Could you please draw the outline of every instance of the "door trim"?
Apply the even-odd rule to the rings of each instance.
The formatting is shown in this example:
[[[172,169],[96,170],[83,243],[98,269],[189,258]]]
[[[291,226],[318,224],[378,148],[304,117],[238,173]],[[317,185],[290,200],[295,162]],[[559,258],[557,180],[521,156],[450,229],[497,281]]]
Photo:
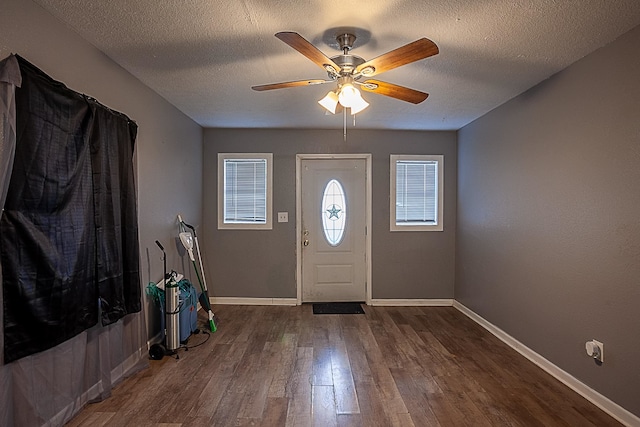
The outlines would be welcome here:
[[[371,171],[372,159],[372,154],[296,154],[296,271],[297,305],[302,304],[302,230],[301,169],[302,160],[319,160],[326,159],[330,160],[353,159],[364,159],[366,164],[366,203],[365,201],[366,228],[367,232],[365,237],[365,241],[366,299],[365,303],[370,304],[372,298],[371,265],[371,237],[372,233],[371,220],[372,175]]]

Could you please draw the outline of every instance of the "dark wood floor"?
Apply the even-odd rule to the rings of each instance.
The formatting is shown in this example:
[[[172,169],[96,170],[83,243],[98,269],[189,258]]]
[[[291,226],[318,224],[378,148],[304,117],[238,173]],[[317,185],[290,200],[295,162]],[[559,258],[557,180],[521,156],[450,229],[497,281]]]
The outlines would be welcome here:
[[[452,307],[365,307],[366,315],[313,315],[310,305],[296,307],[258,306],[218,306],[213,309],[219,318],[219,330],[200,346],[179,352],[179,360],[167,357],[160,361],[150,361],[151,367],[126,380],[116,387],[111,398],[88,406],[70,422],[69,426],[384,426],[618,426],[616,421],[537,367]],[[191,336],[188,345],[195,345],[203,341],[205,334]]]

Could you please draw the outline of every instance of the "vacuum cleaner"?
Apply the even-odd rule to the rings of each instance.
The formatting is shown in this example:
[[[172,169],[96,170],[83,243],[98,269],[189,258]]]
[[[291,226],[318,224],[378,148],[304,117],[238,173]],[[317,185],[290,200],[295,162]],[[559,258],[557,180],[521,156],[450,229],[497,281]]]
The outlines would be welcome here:
[[[209,326],[211,332],[216,332],[217,328],[216,319],[211,307],[205,277],[200,250],[194,226],[188,224],[183,221],[181,215],[178,215],[178,219],[181,231],[179,237],[182,244],[187,251],[191,260],[201,289],[201,293],[199,297],[199,301],[203,309],[208,312]],[[194,252],[194,247],[195,247],[198,259],[199,267],[196,264]],[[188,229],[192,231],[187,231]]]

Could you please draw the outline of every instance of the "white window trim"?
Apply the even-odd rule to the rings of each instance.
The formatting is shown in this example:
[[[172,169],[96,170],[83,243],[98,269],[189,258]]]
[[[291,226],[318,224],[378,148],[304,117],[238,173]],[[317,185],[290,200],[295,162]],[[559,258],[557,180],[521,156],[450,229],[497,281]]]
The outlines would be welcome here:
[[[218,229],[233,229],[272,230],[272,215],[273,169],[273,153],[218,153]],[[228,159],[255,159],[266,160],[267,164],[267,178],[266,223],[262,224],[238,223],[224,223],[224,161]]]
[[[444,191],[444,155],[396,155],[392,154],[390,157],[390,231],[443,231]],[[437,216],[435,224],[421,225],[396,225],[396,165],[398,161],[408,161],[433,161],[437,162],[437,189],[438,193],[437,202]]]

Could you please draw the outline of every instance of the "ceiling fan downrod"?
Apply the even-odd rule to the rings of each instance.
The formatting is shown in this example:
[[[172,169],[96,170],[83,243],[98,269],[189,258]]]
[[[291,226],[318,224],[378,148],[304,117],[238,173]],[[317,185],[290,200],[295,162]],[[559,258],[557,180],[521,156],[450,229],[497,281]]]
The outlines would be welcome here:
[[[348,33],[344,33],[337,36],[336,39],[344,55],[347,55],[350,50],[351,50],[356,39],[356,35]]]

